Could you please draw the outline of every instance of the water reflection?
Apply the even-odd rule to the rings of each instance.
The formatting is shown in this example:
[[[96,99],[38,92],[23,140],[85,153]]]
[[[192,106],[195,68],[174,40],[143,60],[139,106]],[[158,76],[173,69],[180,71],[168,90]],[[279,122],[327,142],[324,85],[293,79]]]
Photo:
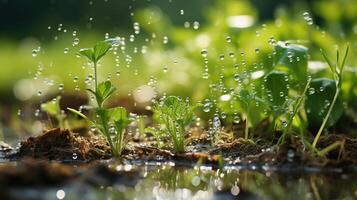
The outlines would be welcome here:
[[[106,186],[96,187],[77,182],[68,186],[60,188],[66,194],[65,199],[166,199],[215,199],[270,200],[308,200],[339,199],[348,200],[357,199],[357,173],[346,174],[334,172],[311,172],[309,173],[300,171],[290,172],[261,171],[239,170],[231,169],[220,172],[204,168],[183,168],[172,166],[162,166],[131,167],[130,169],[137,170],[141,175],[135,186],[129,185],[122,181],[120,181],[110,186]],[[50,192],[46,191],[46,199],[56,199],[56,190]],[[123,166],[116,169],[128,169]]]

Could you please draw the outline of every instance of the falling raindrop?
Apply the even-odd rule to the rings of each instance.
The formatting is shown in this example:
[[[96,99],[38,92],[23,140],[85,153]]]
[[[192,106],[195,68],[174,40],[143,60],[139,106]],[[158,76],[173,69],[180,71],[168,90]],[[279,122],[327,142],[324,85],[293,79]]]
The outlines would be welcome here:
[[[32,52],[32,57],[36,57],[38,53],[38,49],[33,49]]]
[[[208,51],[206,49],[202,49],[201,52],[202,57],[206,58],[208,54]]]
[[[169,40],[167,36],[164,36],[163,39],[163,43],[166,44],[167,44]]]
[[[309,88],[308,90],[308,94],[311,95],[313,95],[315,93],[315,89],[313,88]]]
[[[78,156],[77,153],[73,153],[72,155],[72,159],[75,160],[79,157]]]
[[[194,21],[193,24],[193,28],[194,30],[198,30],[200,26],[200,23],[198,21]]]
[[[64,54],[67,54],[69,52],[69,48],[65,48],[64,50]]]
[[[227,36],[226,39],[227,43],[231,43],[232,40],[230,36]]]
[[[74,46],[78,45],[80,41],[79,38],[74,38],[72,45]]]

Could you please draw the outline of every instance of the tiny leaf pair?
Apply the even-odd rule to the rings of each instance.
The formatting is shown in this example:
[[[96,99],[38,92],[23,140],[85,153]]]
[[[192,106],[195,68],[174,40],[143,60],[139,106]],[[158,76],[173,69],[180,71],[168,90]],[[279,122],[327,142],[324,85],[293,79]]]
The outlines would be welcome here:
[[[111,44],[106,41],[104,41],[97,43],[93,48],[89,48],[81,49],[79,52],[80,55],[85,57],[90,61],[94,63],[97,63],[102,57],[106,55],[106,54],[110,49],[112,46]]]

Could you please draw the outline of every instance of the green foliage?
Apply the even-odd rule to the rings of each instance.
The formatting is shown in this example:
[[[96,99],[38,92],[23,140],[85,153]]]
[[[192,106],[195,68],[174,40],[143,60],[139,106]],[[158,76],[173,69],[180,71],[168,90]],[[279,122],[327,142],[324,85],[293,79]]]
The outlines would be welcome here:
[[[193,122],[194,116],[193,110],[194,112],[195,107],[190,105],[188,101],[185,101],[178,97],[174,96],[170,96],[161,101],[154,106],[154,111],[159,117],[159,121],[165,125],[165,129],[169,134],[173,144],[174,149],[178,152],[185,152],[185,135],[187,127]]]
[[[106,81],[99,84],[96,91],[90,90],[92,89],[86,89],[90,92],[95,96],[97,102],[99,107],[102,107],[104,102],[114,93],[116,89],[112,84],[110,81]]]
[[[311,81],[308,98],[306,99],[305,106],[306,113],[310,128],[315,130],[323,122],[323,118],[327,113],[336,92],[336,81],[330,79],[324,78],[318,78]],[[332,110],[328,121],[326,125],[328,127],[333,126],[342,115],[343,111],[343,106],[341,98],[337,98],[336,102]]]
[[[285,104],[287,96],[288,96],[288,90],[287,86],[286,86],[288,82],[287,77],[288,79],[288,74],[284,72],[276,71],[274,70],[267,75],[265,81],[264,80],[266,90],[266,94],[270,103],[269,102],[272,111],[277,115],[282,112],[283,108],[284,103]]]
[[[341,64],[339,58],[340,54],[338,49],[337,48],[336,56],[336,60],[335,64],[333,64],[326,54],[322,51],[322,55],[323,55],[330,68],[333,73],[334,80],[335,84],[335,93],[333,97],[332,101],[326,114],[323,120],[319,130],[315,137],[314,141],[313,142],[312,147],[315,148],[319,139],[319,138],[327,123],[329,119],[332,114],[334,106],[335,106],[338,101],[338,98],[340,93],[342,89],[342,84],[343,72],[348,54],[349,50],[349,45],[347,45]],[[320,84],[323,88],[329,84]],[[330,91],[333,89],[329,89]]]
[[[124,137],[125,127],[132,121],[128,117],[126,109],[122,107],[108,108],[104,108],[104,102],[114,93],[116,89],[109,80],[101,83],[97,84],[98,80],[97,73],[97,62],[109,51],[112,46],[112,40],[98,42],[93,48],[89,49],[81,49],[79,53],[83,56],[90,60],[94,66],[95,78],[95,90],[87,89],[90,93],[94,95],[97,103],[98,107],[94,109],[96,118],[91,119],[80,112],[76,110],[67,108],[72,112],[82,117],[88,121],[98,129],[100,133],[104,135],[107,141],[111,148],[113,156],[120,156],[121,153],[124,147]]]
[[[49,101],[42,104],[41,105],[41,110],[45,112],[52,117],[54,117],[58,122],[60,127],[64,128],[64,117],[62,113],[61,114],[60,101],[61,97],[59,96],[55,98],[54,99]]]
[[[303,46],[294,44],[289,44],[279,41],[275,47],[275,53],[274,60],[276,67],[274,68],[289,72],[299,81],[304,82],[307,80],[307,59],[308,61],[307,54],[307,48]]]

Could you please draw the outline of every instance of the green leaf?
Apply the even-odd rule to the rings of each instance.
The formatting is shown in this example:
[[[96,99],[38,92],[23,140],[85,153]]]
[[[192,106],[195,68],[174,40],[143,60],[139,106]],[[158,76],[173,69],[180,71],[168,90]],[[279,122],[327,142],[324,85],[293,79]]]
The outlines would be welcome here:
[[[129,121],[127,116],[127,112],[125,108],[123,107],[117,107],[109,109],[108,110],[109,114],[111,122],[112,121],[117,121],[122,120]]]
[[[307,73],[308,49],[305,47],[300,45],[292,44],[287,45],[283,42],[279,41],[275,47],[275,51],[276,53],[274,57],[274,61],[276,65],[276,69],[283,71],[288,71],[292,73],[297,79],[301,81],[306,82],[307,78]]]
[[[328,64],[328,65],[333,73],[335,73],[335,65],[333,65],[331,61],[322,49],[321,48],[321,53],[323,56],[325,60]]]
[[[107,99],[114,93],[116,89],[112,84],[110,81],[107,81],[103,82],[98,85],[97,92],[95,94],[99,103],[101,104]]]
[[[112,46],[110,42],[104,41],[102,41],[98,43],[92,48],[88,48],[80,49],[79,54],[80,55],[87,58],[90,61],[94,63],[96,63],[104,56],[105,56]]]
[[[94,56],[95,60],[95,62],[97,62],[109,51],[112,46],[111,44],[105,41],[102,41],[98,43],[94,46],[93,51]]]
[[[57,97],[56,98],[45,103],[41,104],[41,109],[48,114],[54,117],[58,117],[57,118],[61,115],[60,106],[59,104],[61,97],[59,96]]]
[[[68,108],[66,109],[73,113],[83,118],[89,122],[93,124],[96,124],[86,116],[79,111],[76,110],[71,108]]]
[[[325,78],[320,78],[318,79],[313,79],[310,84],[310,88],[308,93],[309,93],[305,102],[305,109],[307,114],[307,118],[309,123],[309,127],[312,129],[317,129],[321,124],[327,112],[335,94],[336,90],[336,82],[333,80]],[[342,116],[343,112],[343,106],[341,98],[338,98],[336,103],[332,111],[328,121],[327,126],[331,126],[335,124],[340,117]]]
[[[247,106],[249,105],[252,100],[251,96],[248,90],[244,89],[241,89],[239,92],[239,96],[238,96],[241,101]]]
[[[109,114],[110,120],[112,120],[114,123],[116,129],[118,133],[122,133],[126,126],[131,123],[131,120],[128,118],[126,109],[122,107],[117,107],[109,110]]]
[[[79,54],[80,55],[88,59],[89,61],[94,62],[95,62],[95,59],[94,54],[92,49],[86,48],[84,49],[80,49]]]
[[[265,86],[266,90],[266,94],[268,97],[270,104],[271,102],[271,107],[275,107],[273,108],[279,107],[281,108],[284,104],[286,100],[286,96],[288,95],[288,89],[286,86],[288,82],[286,81],[286,77],[288,77],[288,74],[284,72],[276,71],[275,70],[271,72],[266,76]]]

